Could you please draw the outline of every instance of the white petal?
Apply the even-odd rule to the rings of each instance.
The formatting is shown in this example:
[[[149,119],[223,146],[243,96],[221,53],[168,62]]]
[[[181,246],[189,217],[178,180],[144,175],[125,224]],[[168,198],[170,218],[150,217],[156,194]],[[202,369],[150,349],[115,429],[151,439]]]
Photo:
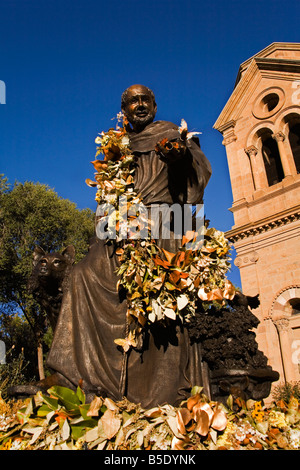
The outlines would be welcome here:
[[[181,295],[177,298],[177,305],[179,310],[182,310],[189,302],[189,300],[187,296],[183,294]]]
[[[164,315],[173,320],[177,319],[176,318],[176,314],[174,310],[170,308],[165,308],[163,311]]]

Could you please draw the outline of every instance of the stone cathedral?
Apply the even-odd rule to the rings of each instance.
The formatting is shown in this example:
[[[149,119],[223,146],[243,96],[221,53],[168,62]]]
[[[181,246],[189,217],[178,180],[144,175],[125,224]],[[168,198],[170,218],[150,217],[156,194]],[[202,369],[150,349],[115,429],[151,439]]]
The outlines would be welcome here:
[[[243,292],[248,296],[260,295],[260,307],[253,312],[259,318],[260,323],[256,332],[259,347],[269,359],[269,363],[280,375],[280,383],[300,381],[300,43],[273,43],[241,64],[233,91],[214,126],[222,135],[227,157],[233,197],[232,210],[235,225],[225,234],[233,242],[236,252],[235,263],[240,271]]]

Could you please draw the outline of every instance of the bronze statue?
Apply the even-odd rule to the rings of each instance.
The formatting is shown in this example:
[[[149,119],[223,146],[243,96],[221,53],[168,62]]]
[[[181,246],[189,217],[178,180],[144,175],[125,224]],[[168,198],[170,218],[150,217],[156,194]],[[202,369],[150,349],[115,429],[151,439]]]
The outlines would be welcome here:
[[[68,278],[70,271],[75,260],[75,248],[71,244],[60,253],[56,252],[51,253],[47,253],[39,246],[35,247],[33,255],[33,269],[28,282],[28,292],[32,294],[44,312],[53,332],[55,331],[57,321],[61,306],[62,298],[67,286]]]
[[[118,278],[116,274],[118,259],[114,251],[114,245],[95,238],[86,257],[72,268],[68,289],[64,297],[51,349],[48,358],[48,365],[54,372],[52,376],[38,384],[39,388],[46,389],[55,383],[75,388],[79,385],[88,393],[111,397],[114,401],[122,399],[122,392],[120,388],[122,361],[122,353],[113,341],[124,335],[126,312],[126,299],[122,298],[117,288]],[[179,145],[171,151],[166,152],[156,144],[164,139],[173,140],[178,137],[178,126],[166,121],[154,121],[157,108],[153,92],[143,85],[132,85],[122,95],[122,110],[129,123],[128,131],[131,149],[137,160],[134,178],[134,185],[136,192],[142,195],[143,204],[147,207],[153,204],[202,204],[204,189],[211,175],[211,167],[200,148],[198,138],[194,137]],[[200,346],[196,344],[191,345],[188,333],[179,322],[174,321],[171,327],[154,325],[146,331],[142,351],[132,349],[128,356],[125,385],[125,396],[132,402],[141,403],[144,408],[164,403],[176,404],[189,395],[192,385],[203,385],[203,375]],[[157,241],[167,250],[176,253],[181,240],[172,238]]]

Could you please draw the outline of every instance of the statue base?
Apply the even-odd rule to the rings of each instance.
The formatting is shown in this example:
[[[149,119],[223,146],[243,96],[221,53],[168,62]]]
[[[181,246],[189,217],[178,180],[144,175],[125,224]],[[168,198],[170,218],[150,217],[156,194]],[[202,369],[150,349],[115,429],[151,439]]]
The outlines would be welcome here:
[[[243,370],[235,369],[221,369],[213,371],[210,371],[210,387],[211,399],[226,404],[229,395],[231,395],[235,398],[240,398],[244,400],[253,399],[251,400],[260,401],[269,396],[272,383],[279,379],[279,373],[267,367],[268,368],[254,369],[247,369]]]

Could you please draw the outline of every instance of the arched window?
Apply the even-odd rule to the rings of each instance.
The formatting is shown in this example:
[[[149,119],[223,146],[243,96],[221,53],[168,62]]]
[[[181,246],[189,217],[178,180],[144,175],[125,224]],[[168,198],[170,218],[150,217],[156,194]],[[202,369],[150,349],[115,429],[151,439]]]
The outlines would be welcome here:
[[[269,186],[271,186],[283,180],[284,174],[280,156],[277,142],[272,136],[272,132],[269,130],[265,130],[261,137],[261,149],[267,178]]]
[[[283,289],[276,297],[271,308],[271,312],[274,317],[284,317],[289,316],[296,315],[300,313],[300,285],[292,286]]]
[[[299,121],[290,123],[289,128],[289,139],[290,145],[294,159],[296,168],[298,175],[300,172],[300,118],[299,116]]]
[[[300,314],[300,298],[294,298],[289,301],[289,302],[291,310],[291,314],[294,315]]]

